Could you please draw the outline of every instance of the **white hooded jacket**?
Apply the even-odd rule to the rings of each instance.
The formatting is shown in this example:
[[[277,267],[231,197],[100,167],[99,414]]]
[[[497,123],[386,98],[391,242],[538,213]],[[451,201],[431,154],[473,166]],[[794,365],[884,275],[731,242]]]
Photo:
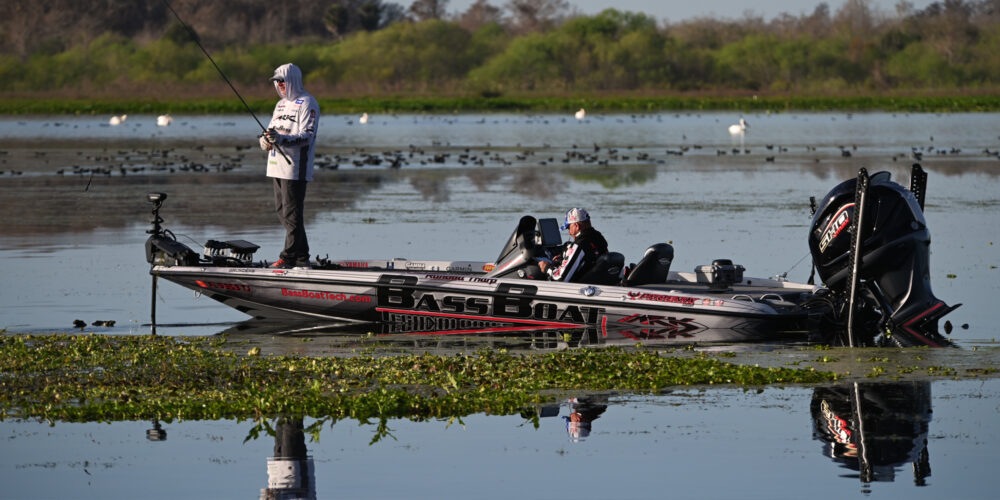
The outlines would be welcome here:
[[[285,179],[312,181],[316,139],[318,131],[319,117],[319,108],[316,99],[304,90],[301,70],[293,64],[289,63],[276,68],[272,80],[280,78],[285,80],[287,96],[283,96],[278,89],[278,83],[274,82],[275,88],[281,98],[276,105],[268,128],[274,128],[278,134],[276,142],[277,148],[272,148],[268,154],[267,176]],[[276,150],[280,148],[285,157]]]

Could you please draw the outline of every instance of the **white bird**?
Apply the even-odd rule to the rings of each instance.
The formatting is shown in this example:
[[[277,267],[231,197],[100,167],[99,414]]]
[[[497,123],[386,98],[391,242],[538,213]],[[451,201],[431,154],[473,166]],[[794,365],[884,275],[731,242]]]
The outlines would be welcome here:
[[[744,134],[749,126],[747,122],[741,117],[738,124],[734,124],[729,126],[729,134],[735,135]]]
[[[585,118],[586,114],[586,113],[585,109],[581,108],[575,114],[575,119],[579,120],[583,120]]]
[[[112,116],[109,121],[109,124],[114,126],[119,125],[125,121],[128,115],[124,114],[120,116]]]
[[[160,126],[168,126],[172,123],[173,119],[172,118],[169,114],[164,114],[166,115],[159,115],[157,118],[157,125]]]
[[[359,119],[359,123],[362,124],[367,124],[369,120],[369,116],[367,113],[363,113],[363,114]]]

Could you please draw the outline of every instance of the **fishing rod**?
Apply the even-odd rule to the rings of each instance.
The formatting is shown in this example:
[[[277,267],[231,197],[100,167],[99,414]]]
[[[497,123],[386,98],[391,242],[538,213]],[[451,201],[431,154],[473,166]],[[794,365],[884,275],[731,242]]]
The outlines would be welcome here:
[[[178,14],[172,7],[167,0],[161,0],[163,4],[167,7],[177,20],[187,31],[191,39],[201,50],[239,99],[249,113],[260,127],[266,136],[268,131],[250,107],[246,101],[201,43],[195,31],[186,23],[181,18]],[[292,162],[277,144],[271,143],[287,163],[291,164]]]

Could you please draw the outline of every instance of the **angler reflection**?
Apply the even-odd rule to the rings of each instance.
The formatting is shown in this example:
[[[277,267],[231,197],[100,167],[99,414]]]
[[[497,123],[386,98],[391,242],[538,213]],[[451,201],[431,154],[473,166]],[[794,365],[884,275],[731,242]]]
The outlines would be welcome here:
[[[810,407],[814,425],[813,438],[824,443],[823,452],[843,467],[858,472],[857,477],[864,483],[894,481],[897,467],[912,463],[915,485],[923,486],[927,477],[931,474],[927,444],[928,429],[932,411],[929,381],[906,383],[855,383],[815,389]]]
[[[570,398],[568,402],[570,414],[562,417],[565,423],[567,433],[571,442],[579,442],[589,437],[592,429],[592,422],[599,418],[606,410],[608,400],[607,396],[590,396],[592,397]]]
[[[593,422],[599,418],[608,408],[609,395],[596,394],[565,400],[569,410],[569,414],[561,417],[565,424],[567,434],[571,442],[580,442],[590,436]],[[559,404],[553,404],[522,412],[522,417],[530,419],[537,417],[545,418],[559,416],[561,408]]]
[[[267,459],[268,487],[261,490],[261,500],[280,500],[303,499],[315,500],[316,496],[313,459],[307,453],[302,418],[280,418],[276,423],[274,429],[274,456]]]

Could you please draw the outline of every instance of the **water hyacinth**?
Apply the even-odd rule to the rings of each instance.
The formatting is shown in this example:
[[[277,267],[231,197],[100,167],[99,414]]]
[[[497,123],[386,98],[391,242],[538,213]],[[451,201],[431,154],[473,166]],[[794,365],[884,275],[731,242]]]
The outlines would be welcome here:
[[[365,421],[397,417],[417,420],[456,417],[477,413],[515,414],[556,399],[559,394],[580,391],[658,392],[673,386],[725,384],[751,386],[828,382],[838,378],[834,373],[813,370],[743,366],[700,357],[684,359],[650,349],[579,349],[527,355],[484,349],[471,354],[452,355],[363,353],[354,357],[277,356],[260,354],[260,349],[227,344],[224,338],[80,335],[0,336],[0,417],[77,421],[106,421],[152,419],[260,419],[281,415]]]

